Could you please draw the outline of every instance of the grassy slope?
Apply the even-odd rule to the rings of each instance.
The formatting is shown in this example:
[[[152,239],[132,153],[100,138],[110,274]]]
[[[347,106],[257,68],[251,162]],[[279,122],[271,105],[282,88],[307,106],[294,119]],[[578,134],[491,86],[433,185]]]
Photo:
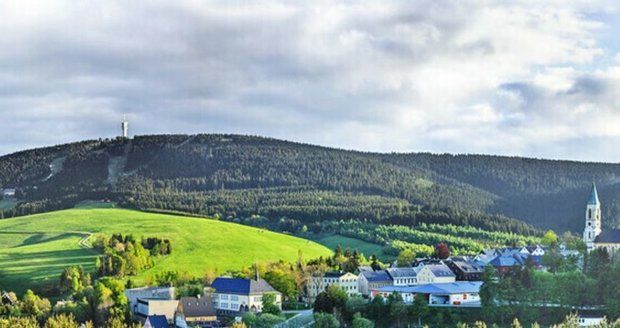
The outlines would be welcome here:
[[[64,266],[80,264],[92,269],[97,255],[93,249],[81,248],[77,242],[88,233],[114,233],[133,234],[137,236],[157,236],[170,239],[172,243],[173,253],[156,262],[155,266],[138,276],[138,280],[169,270],[185,271],[193,275],[202,276],[207,268],[215,268],[221,271],[240,269],[251,264],[255,261],[281,260],[295,261],[300,250],[306,259],[331,254],[330,250],[311,241],[241,225],[206,219],[157,214],[121,209],[87,209],[83,208],[59,211],[4,220],[0,220],[0,289],[8,289],[21,292],[26,288],[45,279],[55,279]]]
[[[331,249],[335,249],[339,245],[344,249],[348,248],[352,250],[357,250],[365,255],[366,258],[370,257],[370,255],[374,254],[380,259],[384,261],[389,261],[393,259],[393,256],[387,255],[383,253],[381,245],[376,244],[357,239],[339,235],[329,235],[316,240],[317,242],[326,246]]]

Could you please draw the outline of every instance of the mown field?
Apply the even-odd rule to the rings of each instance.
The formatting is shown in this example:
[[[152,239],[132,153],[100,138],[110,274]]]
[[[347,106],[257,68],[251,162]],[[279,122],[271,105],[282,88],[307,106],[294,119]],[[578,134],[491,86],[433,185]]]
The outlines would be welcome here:
[[[385,261],[390,261],[394,259],[394,256],[387,254],[383,253],[383,247],[380,245],[364,241],[359,239],[353,238],[348,237],[336,234],[337,235],[332,235],[324,236],[320,238],[316,239],[317,242],[324,245],[330,249],[335,249],[339,245],[344,249],[348,248],[363,253],[366,258],[368,258],[373,254],[377,256],[380,260]]]
[[[332,254],[329,248],[308,240],[251,227],[208,219],[149,213],[131,210],[107,208],[77,208],[66,210],[0,220],[0,288],[20,292],[48,279],[56,279],[64,267],[78,264],[92,270],[98,253],[80,242],[93,233],[120,233],[138,236],[154,236],[170,239],[172,244],[172,254],[156,260],[156,265],[136,276],[136,282],[165,271],[174,270],[201,277],[207,269],[216,269],[220,271],[240,269],[255,262],[278,260],[295,261],[300,251],[305,259]]]

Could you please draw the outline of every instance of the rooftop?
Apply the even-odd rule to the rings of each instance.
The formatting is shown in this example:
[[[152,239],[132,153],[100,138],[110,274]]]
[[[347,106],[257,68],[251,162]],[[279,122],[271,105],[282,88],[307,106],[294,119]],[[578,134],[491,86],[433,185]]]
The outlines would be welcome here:
[[[279,291],[276,290],[263,279],[256,280],[252,279],[233,278],[225,277],[217,277],[213,282],[211,287],[214,288],[217,293],[240,294],[246,295],[273,292],[277,293]]]
[[[380,270],[378,271],[363,271],[359,274],[364,277],[370,282],[385,281],[389,281],[393,280],[386,270]]]

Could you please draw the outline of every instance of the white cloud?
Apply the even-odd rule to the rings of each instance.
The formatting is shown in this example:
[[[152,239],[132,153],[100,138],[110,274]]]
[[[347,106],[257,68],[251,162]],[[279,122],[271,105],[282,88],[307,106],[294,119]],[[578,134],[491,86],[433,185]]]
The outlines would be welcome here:
[[[8,122],[0,131],[0,154],[28,147],[117,134],[120,115],[128,113],[134,133],[173,133],[222,132],[257,134],[338,147],[384,151],[480,152],[530,156],[619,161],[620,153],[609,153],[610,145],[619,145],[616,124],[620,119],[616,103],[620,76],[617,57],[596,39],[605,22],[596,19],[598,13],[616,13],[612,2],[550,1],[540,2],[522,1],[484,2],[473,1],[311,2],[208,2],[187,0],[171,2],[155,1],[144,2],[4,1],[0,4],[0,114]],[[595,69],[593,64],[607,58],[611,66]]]

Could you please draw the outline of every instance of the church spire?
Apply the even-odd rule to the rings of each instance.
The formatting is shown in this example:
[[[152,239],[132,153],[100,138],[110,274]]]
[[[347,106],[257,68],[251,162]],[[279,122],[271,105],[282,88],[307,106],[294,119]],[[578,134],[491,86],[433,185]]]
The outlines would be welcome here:
[[[588,201],[588,205],[596,205],[600,204],[596,187],[595,182],[593,182],[591,191],[590,196]]]

